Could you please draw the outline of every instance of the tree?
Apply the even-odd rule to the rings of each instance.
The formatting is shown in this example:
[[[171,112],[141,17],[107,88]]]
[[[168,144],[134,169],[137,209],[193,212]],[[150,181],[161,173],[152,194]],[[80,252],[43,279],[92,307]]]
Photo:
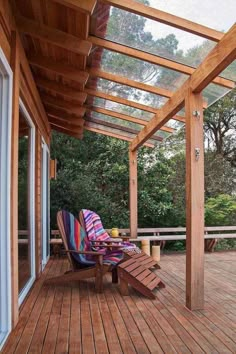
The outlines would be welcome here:
[[[235,142],[236,134],[236,90],[234,90],[228,94],[205,111],[205,116],[204,125],[206,136],[208,140],[208,150],[214,151],[216,155],[222,156],[226,161],[230,162],[231,166],[235,168],[236,166],[236,146]]]

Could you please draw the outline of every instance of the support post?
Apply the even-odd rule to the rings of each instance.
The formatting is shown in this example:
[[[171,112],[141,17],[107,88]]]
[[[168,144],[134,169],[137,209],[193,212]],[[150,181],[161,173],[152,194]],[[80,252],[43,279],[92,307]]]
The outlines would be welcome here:
[[[18,155],[19,133],[19,96],[20,74],[20,66],[19,43],[19,39],[16,31],[12,31],[11,38],[11,58],[10,62],[13,73],[13,86],[12,109],[12,139],[11,144],[12,148],[11,153],[11,256],[12,290],[12,327],[14,328],[18,321],[19,314],[18,295],[19,291],[18,286]]]
[[[130,170],[129,178],[130,194],[129,198],[130,204],[130,237],[132,238],[136,238],[137,236],[138,221],[137,196],[137,150],[133,151],[132,152],[130,148],[129,151],[129,172]]]
[[[204,152],[203,129],[203,103],[201,94],[194,94],[189,89],[185,99],[186,121],[186,305],[189,309],[194,310],[203,309],[204,305]]]

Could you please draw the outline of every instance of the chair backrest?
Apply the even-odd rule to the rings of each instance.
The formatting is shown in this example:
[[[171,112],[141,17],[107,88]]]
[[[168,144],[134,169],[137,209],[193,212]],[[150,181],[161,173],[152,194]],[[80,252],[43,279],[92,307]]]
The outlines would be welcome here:
[[[109,239],[110,237],[106,231],[103,227],[101,220],[98,214],[90,210],[84,209],[82,209],[79,213],[79,217],[80,223],[86,231],[87,235],[89,241],[94,241],[98,240],[101,241]]]
[[[64,210],[57,212],[57,221],[59,230],[66,250],[83,251],[90,251],[90,243],[88,242],[86,233],[76,218],[70,213]],[[94,264],[94,261],[86,259],[85,255],[74,254],[74,253],[71,254],[67,252],[68,258],[72,268],[74,270],[78,268],[79,264],[88,265]]]

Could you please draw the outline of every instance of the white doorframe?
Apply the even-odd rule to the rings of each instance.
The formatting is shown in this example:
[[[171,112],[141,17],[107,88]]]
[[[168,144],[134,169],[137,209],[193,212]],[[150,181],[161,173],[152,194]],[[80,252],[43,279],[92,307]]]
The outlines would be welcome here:
[[[42,209],[42,249],[42,270],[43,270],[47,263],[49,258],[50,253],[49,250],[50,244],[49,246],[50,222],[50,207],[49,209],[50,203],[50,192],[49,169],[49,164],[50,158],[49,149],[43,138],[42,139],[42,201],[41,199],[42,206],[41,211]],[[48,255],[47,252],[47,246],[48,248]]]
[[[30,162],[29,166],[30,172],[29,184],[30,182],[29,190],[30,196],[29,200],[30,220],[29,230],[30,230],[30,253],[31,265],[30,263],[31,269],[31,276],[30,278],[22,290],[19,295],[19,304],[20,306],[31,288],[34,282],[36,277],[35,266],[35,127],[25,106],[22,100],[20,98],[19,107],[20,105],[20,110],[30,127]]]
[[[11,210],[10,195],[11,165],[11,132],[12,110],[12,72],[10,67],[1,48],[0,49],[0,350],[11,330],[11,245],[10,240],[11,236],[10,231],[10,214]]]

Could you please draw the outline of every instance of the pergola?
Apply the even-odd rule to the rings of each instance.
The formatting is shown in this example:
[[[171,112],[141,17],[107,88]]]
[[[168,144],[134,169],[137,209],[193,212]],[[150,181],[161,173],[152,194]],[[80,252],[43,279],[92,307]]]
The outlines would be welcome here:
[[[132,238],[137,236],[137,149],[143,145],[153,147],[155,143],[163,140],[163,135],[170,134],[176,130],[167,123],[172,119],[186,125],[186,202],[187,228],[186,243],[187,247],[186,266],[186,304],[191,310],[202,309],[204,302],[204,158],[203,131],[203,110],[208,105],[203,98],[202,92],[211,82],[223,88],[222,94],[235,87],[234,80],[230,77],[217,76],[236,59],[236,24],[225,34],[221,32],[131,0],[56,0],[45,3],[41,6],[39,1],[16,0],[15,5],[15,16],[18,30],[22,33],[22,41],[44,106],[38,108],[43,112],[45,110],[52,129],[82,139],[84,129],[89,131],[106,135],[129,141],[130,173],[130,226]],[[197,68],[147,51],[140,48],[134,48],[124,43],[118,43],[104,38],[109,17],[110,5],[125,12],[130,12],[137,15],[207,39],[217,43]],[[111,51],[123,55],[180,73],[183,77],[175,91],[145,83],[114,73],[102,70],[101,63],[103,50]],[[141,90],[163,98],[159,107],[150,106],[144,103],[122,97],[115,93],[101,91],[98,84],[100,79]],[[102,107],[97,103],[96,98],[141,111],[142,115],[138,117]],[[112,122],[107,117],[120,122],[126,121],[138,125],[139,129]],[[185,114],[178,113],[185,107]],[[147,114],[149,119],[143,118]],[[155,134],[158,130],[162,133]]]

